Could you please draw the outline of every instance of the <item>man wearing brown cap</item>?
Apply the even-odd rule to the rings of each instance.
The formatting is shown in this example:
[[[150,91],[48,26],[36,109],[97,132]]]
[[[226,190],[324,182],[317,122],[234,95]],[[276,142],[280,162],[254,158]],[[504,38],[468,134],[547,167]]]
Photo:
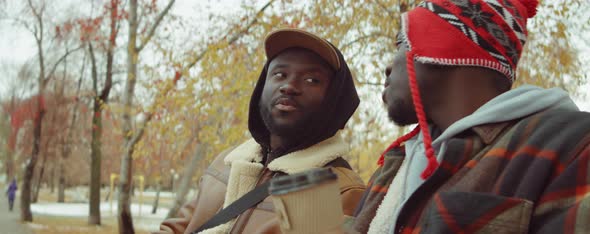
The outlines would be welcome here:
[[[363,182],[342,157],[348,154],[348,146],[340,137],[338,131],[343,128],[360,103],[350,71],[339,50],[325,40],[307,32],[294,29],[285,29],[271,32],[265,40],[265,49],[268,60],[261,73],[250,101],[248,125],[252,138],[240,145],[222,153],[214,160],[200,181],[197,198],[182,207],[177,217],[166,220],[161,224],[159,233],[280,233],[279,223],[270,198],[263,198],[261,202],[250,207],[234,218],[219,222],[209,221],[221,210],[248,196],[268,182],[271,178],[306,171],[314,168],[329,167],[338,175],[344,215],[352,214],[364,190]]]

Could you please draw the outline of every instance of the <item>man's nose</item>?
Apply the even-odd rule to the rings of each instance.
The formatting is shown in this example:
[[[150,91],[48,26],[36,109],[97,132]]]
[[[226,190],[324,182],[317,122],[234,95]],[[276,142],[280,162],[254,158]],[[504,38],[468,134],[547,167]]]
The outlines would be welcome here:
[[[280,86],[279,91],[282,93],[280,94],[291,95],[297,95],[301,94],[301,91],[299,87],[298,86],[298,80],[296,77],[293,77],[286,79],[286,81]]]

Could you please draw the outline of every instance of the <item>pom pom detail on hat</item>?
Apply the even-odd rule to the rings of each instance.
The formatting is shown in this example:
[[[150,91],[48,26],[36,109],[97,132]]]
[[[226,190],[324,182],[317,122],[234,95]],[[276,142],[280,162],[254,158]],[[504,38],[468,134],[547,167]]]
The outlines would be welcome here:
[[[539,3],[538,0],[519,0],[520,2],[526,9],[527,14],[528,18],[531,18],[536,15],[537,11],[537,7]]]

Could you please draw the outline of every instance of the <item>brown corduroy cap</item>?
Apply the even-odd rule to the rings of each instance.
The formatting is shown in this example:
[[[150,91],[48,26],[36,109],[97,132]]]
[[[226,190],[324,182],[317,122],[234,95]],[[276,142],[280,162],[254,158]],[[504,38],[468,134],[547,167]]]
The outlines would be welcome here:
[[[308,32],[297,29],[279,29],[268,34],[265,40],[265,50],[267,58],[271,59],[284,50],[289,48],[298,47],[307,49],[313,51],[321,57],[336,70],[340,70],[340,61],[336,51],[328,41]]]

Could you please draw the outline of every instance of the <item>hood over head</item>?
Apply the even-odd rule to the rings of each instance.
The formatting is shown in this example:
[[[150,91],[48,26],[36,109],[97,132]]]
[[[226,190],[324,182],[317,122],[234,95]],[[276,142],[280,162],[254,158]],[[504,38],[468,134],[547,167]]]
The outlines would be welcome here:
[[[298,29],[282,29],[270,33],[265,40],[265,50],[267,57],[267,61],[262,70],[251,97],[249,107],[248,128],[253,138],[265,149],[269,149],[270,143],[270,133],[263,121],[259,107],[261,96],[265,83],[270,61],[284,50],[297,47],[307,49],[317,54],[325,60],[335,71],[322,104],[323,114],[317,116],[308,125],[301,135],[297,137],[298,140],[285,148],[280,150],[279,154],[285,154],[302,149],[306,148],[331,137],[336,134],[339,130],[344,128],[347,122],[358,106],[360,101],[355,87],[352,75],[344,59],[342,54],[337,48],[327,41],[312,34]]]

